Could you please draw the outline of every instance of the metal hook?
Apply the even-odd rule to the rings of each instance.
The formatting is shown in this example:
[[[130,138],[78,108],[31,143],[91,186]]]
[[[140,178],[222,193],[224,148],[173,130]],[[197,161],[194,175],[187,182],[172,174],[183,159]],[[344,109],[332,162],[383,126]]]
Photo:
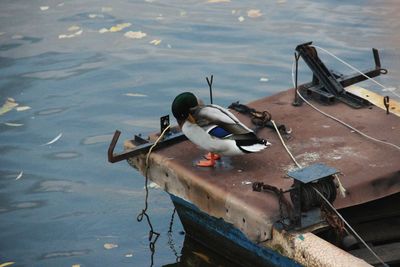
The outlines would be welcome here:
[[[383,99],[384,106],[386,107],[386,114],[389,114],[389,103],[390,99],[389,96],[385,96]]]
[[[108,161],[111,163],[117,162],[119,160],[115,157],[114,156],[114,150],[120,136],[121,132],[118,130],[116,130],[113,137],[108,149]]]

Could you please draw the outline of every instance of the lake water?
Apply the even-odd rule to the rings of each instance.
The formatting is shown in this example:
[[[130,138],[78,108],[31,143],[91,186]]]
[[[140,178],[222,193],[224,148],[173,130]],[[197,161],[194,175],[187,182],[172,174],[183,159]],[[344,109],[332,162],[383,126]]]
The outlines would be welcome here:
[[[137,223],[136,218],[144,203],[143,177],[124,162],[113,164],[107,162],[106,153],[114,129],[122,130],[121,141],[136,134],[158,131],[159,117],[170,113],[171,100],[181,91],[190,90],[207,100],[208,87],[204,77],[214,75],[214,102],[224,106],[238,100],[244,103],[291,87],[291,68],[295,45],[310,41],[329,50],[360,69],[373,67],[372,46],[380,50],[382,64],[390,73],[377,79],[388,87],[400,87],[400,5],[395,1],[322,1],[294,0],[196,1],[155,0],[129,1],[72,1],[52,0],[29,1],[1,0],[0,6],[0,263],[15,262],[14,266],[150,266],[151,261],[148,243],[148,228],[145,222]],[[156,231],[161,233],[154,256],[154,266],[175,264],[182,251],[184,238],[182,225],[176,217],[172,229],[172,234],[168,234],[173,207],[167,194],[157,189],[150,189],[149,211]],[[352,72],[322,52],[321,56],[327,65],[345,73]],[[198,261],[210,262],[211,252],[196,253]],[[305,82],[312,79],[303,62],[300,80]],[[363,83],[366,87],[379,91],[372,83]],[[228,262],[218,261],[220,265],[231,266]],[[116,150],[123,150],[121,142]]]

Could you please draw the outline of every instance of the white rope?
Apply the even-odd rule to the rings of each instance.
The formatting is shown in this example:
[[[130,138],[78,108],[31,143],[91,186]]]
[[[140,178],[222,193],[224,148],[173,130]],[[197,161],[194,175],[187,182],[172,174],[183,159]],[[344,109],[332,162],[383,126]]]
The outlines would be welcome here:
[[[302,168],[302,167],[296,160],[292,154],[289,150],[284,141],[274,121],[275,120],[271,120],[272,123],[275,129],[278,134],[278,138],[279,137],[282,144],[293,161],[297,166],[298,168]]]
[[[293,62],[292,67],[292,82],[297,94],[303,101],[315,110],[324,115],[340,123],[353,131],[358,133],[366,138],[376,142],[391,146],[399,150],[400,150],[400,146],[395,144],[377,139],[368,135],[352,126],[345,122],[321,110],[304,98],[296,88],[296,84],[294,78],[295,73],[294,75],[295,62]]]
[[[346,193],[347,191],[344,187],[339,178],[338,174],[334,174],[334,178],[335,177],[338,184],[338,188],[339,192],[343,199],[344,198],[346,197]]]
[[[329,201],[324,197],[322,193],[320,193],[313,185],[313,188],[317,193],[329,206],[338,216],[346,225],[353,233],[363,244],[378,260],[380,262],[386,267],[390,267],[369,247],[366,243],[357,233],[344,218]],[[295,158],[288,148],[283,139],[273,119],[271,121],[280,139],[282,144],[291,158],[298,167],[301,168],[301,165],[297,162]]]
[[[163,131],[154,143],[150,148],[146,156],[146,164],[147,168],[149,165],[149,161],[150,155],[152,152],[152,151],[154,148],[163,137],[168,130],[170,129],[170,125],[168,125]]]
[[[380,86],[383,90],[391,92],[394,95],[400,98],[400,95],[394,92],[393,90],[397,88],[389,88],[388,88],[374,79],[365,74],[361,71],[343,60],[337,56],[325,49],[321,47],[314,45],[310,45],[310,46],[318,49],[326,53],[342,63],[353,70],[357,72],[369,80]]]

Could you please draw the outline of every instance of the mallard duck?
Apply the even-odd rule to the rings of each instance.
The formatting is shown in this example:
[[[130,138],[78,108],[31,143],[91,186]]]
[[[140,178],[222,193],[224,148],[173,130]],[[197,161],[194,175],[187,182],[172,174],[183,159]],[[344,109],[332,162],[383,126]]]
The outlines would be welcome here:
[[[202,160],[196,165],[204,167],[211,167],[215,166],[215,160],[218,160],[219,155],[231,156],[238,155],[242,155],[248,153],[259,152],[267,147],[271,144],[263,139],[259,139],[254,132],[242,123],[228,110],[217,105],[204,105],[193,93],[185,92],[178,95],[174,100],[172,104],[172,112],[178,123],[182,131],[191,142],[204,149],[210,152],[204,161]]]

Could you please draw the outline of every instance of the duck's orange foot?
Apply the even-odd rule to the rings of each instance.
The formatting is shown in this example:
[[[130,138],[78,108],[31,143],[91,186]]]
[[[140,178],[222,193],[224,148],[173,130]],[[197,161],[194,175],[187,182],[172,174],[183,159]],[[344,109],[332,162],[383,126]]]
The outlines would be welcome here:
[[[215,165],[215,160],[213,159],[209,159],[211,160],[200,160],[197,164],[197,166],[202,167],[214,167]]]
[[[210,160],[211,160],[211,158],[212,156],[214,160],[220,160],[221,158],[222,157],[218,154],[212,153],[210,152],[205,155],[204,156],[205,159]]]

